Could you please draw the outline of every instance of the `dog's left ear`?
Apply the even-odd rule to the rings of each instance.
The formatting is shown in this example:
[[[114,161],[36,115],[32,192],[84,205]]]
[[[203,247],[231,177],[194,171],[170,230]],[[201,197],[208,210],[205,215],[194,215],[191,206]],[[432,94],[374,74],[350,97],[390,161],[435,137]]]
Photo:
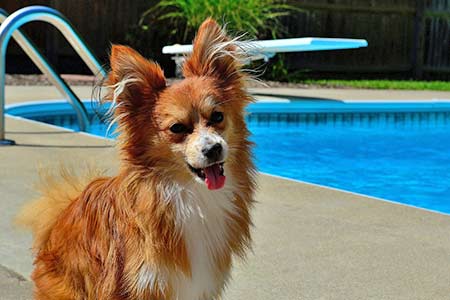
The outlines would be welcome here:
[[[136,51],[129,47],[121,45],[113,45],[112,48],[110,58],[111,71],[109,75],[108,82],[111,86],[115,86],[116,89],[120,90],[120,93],[116,93],[116,101],[121,102],[125,102],[135,107],[140,106],[146,102],[151,102],[155,100],[157,94],[166,87],[166,82],[163,71],[158,64],[143,57]]]
[[[242,64],[239,58],[242,52],[226,34],[222,28],[212,19],[209,18],[203,22],[198,31],[193,43],[193,52],[186,60],[183,67],[183,74],[185,77],[198,76],[210,76],[220,80],[224,83],[234,84],[241,81],[243,75],[240,71]]]

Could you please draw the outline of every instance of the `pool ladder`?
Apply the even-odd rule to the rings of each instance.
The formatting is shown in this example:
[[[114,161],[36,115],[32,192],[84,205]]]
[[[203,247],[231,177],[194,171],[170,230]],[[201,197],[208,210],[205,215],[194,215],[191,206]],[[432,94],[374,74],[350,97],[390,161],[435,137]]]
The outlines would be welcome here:
[[[14,141],[5,138],[5,97],[6,71],[5,67],[7,46],[12,36],[19,45],[39,69],[69,102],[72,106],[76,113],[80,130],[84,131],[88,129],[89,125],[89,120],[87,111],[82,102],[56,71],[50,63],[29,39],[18,29],[25,24],[34,21],[42,21],[51,24],[59,30],[93,73],[94,75],[105,77],[106,72],[83,40],[73,27],[66,17],[56,10],[45,6],[30,6],[18,10],[9,16],[4,10],[0,9],[0,117],[0,145],[15,145]]]

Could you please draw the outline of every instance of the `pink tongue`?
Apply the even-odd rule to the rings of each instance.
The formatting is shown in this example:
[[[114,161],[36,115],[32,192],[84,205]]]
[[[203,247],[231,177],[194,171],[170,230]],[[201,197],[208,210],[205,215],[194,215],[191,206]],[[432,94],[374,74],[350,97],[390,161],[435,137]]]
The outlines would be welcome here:
[[[226,177],[223,175],[221,175],[221,170],[219,164],[215,164],[204,169],[205,177],[206,175],[205,182],[209,190],[214,190],[222,188],[224,186]]]

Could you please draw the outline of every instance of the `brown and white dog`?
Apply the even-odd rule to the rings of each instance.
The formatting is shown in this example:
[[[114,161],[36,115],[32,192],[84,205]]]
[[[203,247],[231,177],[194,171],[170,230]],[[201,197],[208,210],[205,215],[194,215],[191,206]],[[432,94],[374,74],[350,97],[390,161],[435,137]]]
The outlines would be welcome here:
[[[117,45],[113,46],[110,59],[112,70],[109,75],[110,92],[106,99],[113,102],[115,119],[118,125],[121,166],[117,177],[98,177],[87,182],[64,173],[57,179],[47,182],[41,197],[25,207],[19,217],[20,222],[31,229],[34,235],[35,267],[32,275],[35,285],[35,300],[94,300],[135,299],[180,300],[215,299],[219,297],[230,276],[233,256],[242,257],[250,244],[251,210],[255,185],[255,169],[251,159],[251,144],[248,140],[249,133],[244,122],[244,108],[253,99],[245,90],[246,75],[241,70],[242,51],[211,18],[201,25],[194,41],[193,52],[186,60],[183,70],[185,79],[168,87],[163,72],[157,64],[144,58],[131,48]]]

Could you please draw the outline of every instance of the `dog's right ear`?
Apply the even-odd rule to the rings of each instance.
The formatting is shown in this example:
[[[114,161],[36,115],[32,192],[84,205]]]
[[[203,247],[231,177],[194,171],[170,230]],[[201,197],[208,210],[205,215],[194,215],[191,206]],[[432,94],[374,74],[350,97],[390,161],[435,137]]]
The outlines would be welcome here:
[[[215,20],[208,18],[203,22],[199,28],[193,43],[193,49],[192,53],[186,60],[183,66],[183,74],[185,77],[198,76],[208,76],[213,77],[221,81],[226,86],[241,84],[244,74],[240,71],[242,66],[241,57],[245,54],[242,49],[237,47],[237,43],[227,35],[223,28],[221,28]]]
[[[166,87],[166,80],[163,71],[158,64],[143,57],[136,51],[129,47],[121,45],[113,45],[112,48],[110,58],[111,71],[108,80],[108,84],[114,88],[109,100],[114,100],[120,103],[125,102],[134,106],[140,106],[146,102],[155,100],[158,93]]]

